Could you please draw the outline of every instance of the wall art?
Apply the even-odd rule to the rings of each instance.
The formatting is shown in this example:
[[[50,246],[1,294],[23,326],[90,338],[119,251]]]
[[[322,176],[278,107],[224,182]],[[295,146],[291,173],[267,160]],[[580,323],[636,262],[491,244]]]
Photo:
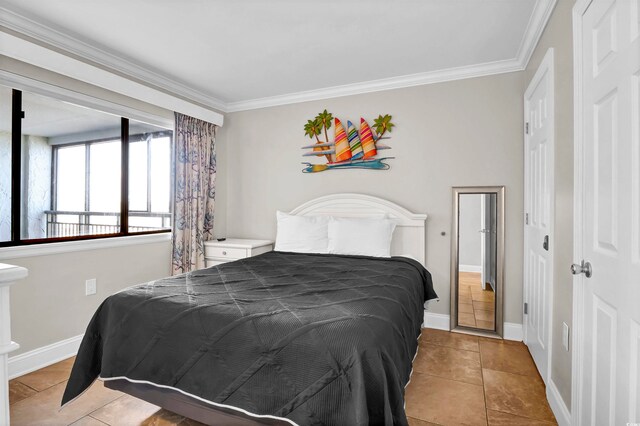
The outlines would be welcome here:
[[[305,166],[302,173],[314,173],[328,170],[357,168],[361,169],[386,170],[391,167],[384,161],[395,158],[382,156],[381,153],[392,148],[379,142],[389,138],[388,134],[395,125],[391,122],[392,116],[387,114],[378,116],[371,127],[364,118],[360,118],[359,131],[352,122],[347,120],[345,129],[344,123],[325,109],[312,120],[308,120],[304,127],[305,135],[312,139],[315,139],[315,143],[303,146],[302,150],[310,150],[302,155],[306,157],[316,157],[322,161],[316,163],[306,162],[301,163]],[[333,141],[329,140],[328,134],[333,125]]]

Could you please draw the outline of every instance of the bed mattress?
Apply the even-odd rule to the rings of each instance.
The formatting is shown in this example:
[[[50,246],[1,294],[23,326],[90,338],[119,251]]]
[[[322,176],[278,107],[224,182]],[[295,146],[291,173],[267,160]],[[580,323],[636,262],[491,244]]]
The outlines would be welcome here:
[[[63,397],[63,405],[78,396],[98,378],[109,379],[121,378],[169,387],[219,406],[231,407],[253,415],[282,418],[299,425],[407,425],[404,409],[404,389],[409,379],[423,317],[425,301],[436,297],[429,272],[414,260],[402,257],[387,258],[271,252],[262,255],[135,286],[108,297],[98,309],[88,326]]]

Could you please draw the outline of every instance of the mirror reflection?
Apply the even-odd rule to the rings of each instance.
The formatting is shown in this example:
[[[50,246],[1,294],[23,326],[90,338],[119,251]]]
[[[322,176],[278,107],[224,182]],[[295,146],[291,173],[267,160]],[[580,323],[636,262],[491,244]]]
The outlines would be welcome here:
[[[496,323],[497,248],[497,193],[460,193],[458,203],[458,263],[457,267],[458,279],[458,325],[486,330],[494,331]]]

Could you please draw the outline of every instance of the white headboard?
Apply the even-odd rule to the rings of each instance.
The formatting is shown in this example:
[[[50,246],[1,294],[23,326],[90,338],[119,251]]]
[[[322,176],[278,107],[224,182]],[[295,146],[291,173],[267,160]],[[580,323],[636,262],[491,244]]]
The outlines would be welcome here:
[[[342,217],[370,217],[384,214],[398,222],[393,236],[391,250],[391,255],[410,255],[426,266],[426,252],[425,241],[426,237],[425,226],[427,215],[413,213],[394,203],[380,198],[361,194],[349,193],[343,193],[320,197],[309,201],[292,210],[289,214],[306,216],[327,215]]]

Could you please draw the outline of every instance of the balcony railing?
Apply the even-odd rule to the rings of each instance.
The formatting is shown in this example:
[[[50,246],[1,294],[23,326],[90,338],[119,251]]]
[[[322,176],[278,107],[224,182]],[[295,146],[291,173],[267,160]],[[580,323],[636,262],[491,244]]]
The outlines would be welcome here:
[[[92,235],[112,234],[120,232],[120,212],[108,212],[67,211],[45,211],[47,224],[47,238],[53,238]],[[128,213],[129,221],[129,231],[130,233],[170,229],[171,225],[171,213],[138,212],[132,211]]]

